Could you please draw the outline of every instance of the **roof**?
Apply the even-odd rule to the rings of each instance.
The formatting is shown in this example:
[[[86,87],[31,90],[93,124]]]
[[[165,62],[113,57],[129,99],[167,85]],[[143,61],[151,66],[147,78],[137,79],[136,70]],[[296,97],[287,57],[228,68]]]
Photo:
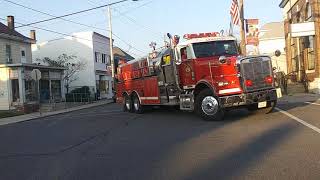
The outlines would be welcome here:
[[[109,39],[110,41],[110,38],[106,36],[96,32],[93,32],[93,34],[99,36],[103,38]],[[113,38],[113,40],[114,40],[114,39]]]
[[[0,22],[0,34],[3,34],[11,36],[18,38],[22,38],[24,40],[31,41],[35,41],[25,36],[14,30],[13,31],[8,28],[7,26]]]
[[[285,6],[289,1],[290,0],[282,0],[280,4],[279,5],[280,8],[284,8]]]
[[[284,29],[284,23],[282,22],[272,22],[270,23],[264,24],[260,30],[260,35],[259,39],[261,40],[274,39],[278,39],[285,38]]]
[[[215,37],[201,38],[196,38],[185,41],[178,44],[178,46],[185,46],[189,44],[196,43],[206,42],[211,41],[225,41],[236,40],[236,38],[231,36],[223,36],[219,37]]]
[[[0,64],[0,68],[11,67],[29,67],[42,69],[46,69],[61,70],[65,70],[68,68],[62,67],[57,67],[47,66],[35,64],[19,63],[17,64]]]
[[[126,60],[130,60],[128,61],[135,59],[135,58],[130,55],[118,47],[114,47],[113,50],[113,52],[114,56],[118,56]]]

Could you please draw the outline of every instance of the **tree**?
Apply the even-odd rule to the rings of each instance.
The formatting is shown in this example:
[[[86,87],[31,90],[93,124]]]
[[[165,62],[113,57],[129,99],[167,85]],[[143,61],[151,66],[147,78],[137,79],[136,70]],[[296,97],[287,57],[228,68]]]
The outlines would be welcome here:
[[[54,67],[61,67],[66,68],[63,78],[63,79],[65,83],[65,87],[67,91],[68,94],[69,92],[70,84],[78,79],[78,78],[77,74],[85,68],[86,64],[83,62],[77,59],[77,56],[72,55],[62,54],[56,59],[50,59],[52,58],[45,57],[42,59],[37,59],[38,62],[41,62],[49,66]]]

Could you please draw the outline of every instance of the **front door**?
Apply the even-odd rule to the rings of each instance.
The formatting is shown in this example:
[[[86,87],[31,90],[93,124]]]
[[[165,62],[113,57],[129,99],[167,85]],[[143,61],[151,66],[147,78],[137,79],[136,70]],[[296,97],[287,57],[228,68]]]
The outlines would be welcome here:
[[[40,100],[44,102],[48,101],[49,99],[50,101],[50,85],[49,80],[40,80]]]

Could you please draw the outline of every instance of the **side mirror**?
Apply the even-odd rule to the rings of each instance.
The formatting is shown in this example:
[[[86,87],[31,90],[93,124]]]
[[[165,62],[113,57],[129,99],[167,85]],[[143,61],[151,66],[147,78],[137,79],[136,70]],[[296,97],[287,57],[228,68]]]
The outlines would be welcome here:
[[[275,52],[275,56],[278,57],[282,56],[281,55],[281,51],[280,50],[276,50]]]
[[[170,39],[172,39],[172,35],[169,33],[167,33],[167,37]]]

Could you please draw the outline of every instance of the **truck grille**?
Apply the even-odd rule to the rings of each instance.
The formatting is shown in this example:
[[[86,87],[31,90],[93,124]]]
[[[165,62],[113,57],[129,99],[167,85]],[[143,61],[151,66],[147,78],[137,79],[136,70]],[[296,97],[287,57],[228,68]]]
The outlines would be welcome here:
[[[241,61],[241,66],[240,64],[242,78],[244,81],[242,82],[246,82],[246,80],[251,80],[253,85],[249,87],[245,87],[245,83],[243,83],[244,89],[249,92],[252,91],[265,89],[270,88],[274,85],[265,82],[265,78],[268,76],[272,76],[272,70],[271,59],[268,57],[263,57],[265,56],[261,57],[255,57],[247,58]]]

